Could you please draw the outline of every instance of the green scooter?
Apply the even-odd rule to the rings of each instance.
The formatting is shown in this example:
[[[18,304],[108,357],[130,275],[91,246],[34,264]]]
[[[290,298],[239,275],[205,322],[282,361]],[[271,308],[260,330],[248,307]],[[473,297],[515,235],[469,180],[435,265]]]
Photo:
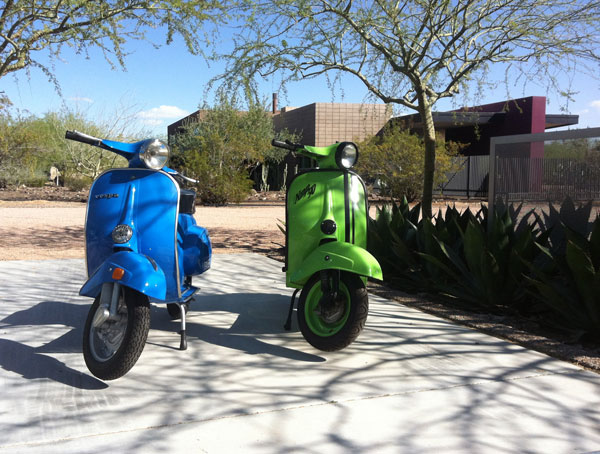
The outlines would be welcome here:
[[[289,331],[296,294],[301,290],[297,311],[298,325],[305,339],[315,348],[325,351],[334,351],[343,349],[355,340],[363,329],[368,313],[368,296],[366,285],[368,276],[382,281],[381,265],[366,249],[367,237],[368,201],[365,186],[361,178],[350,169],[358,160],[358,149],[354,143],[344,142],[325,147],[318,147],[272,140],[273,146],[290,150],[300,155],[316,160],[318,167],[304,171],[296,175],[289,185],[286,196],[286,254],[285,258],[286,286],[296,289],[292,296],[285,328]]]

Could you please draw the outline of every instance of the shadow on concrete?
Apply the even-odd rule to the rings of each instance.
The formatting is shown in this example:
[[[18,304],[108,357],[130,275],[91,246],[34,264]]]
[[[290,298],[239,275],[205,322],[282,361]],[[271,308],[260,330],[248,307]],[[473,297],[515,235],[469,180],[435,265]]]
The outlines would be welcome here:
[[[283,327],[287,314],[290,299],[287,295],[252,293],[236,293],[210,297],[197,296],[191,305],[186,321],[188,340],[195,338],[219,346],[238,350],[250,355],[265,354],[297,361],[314,362],[324,362],[326,358],[259,340],[258,335],[273,335],[286,333]],[[176,334],[179,330],[180,321],[170,319],[164,306],[153,306],[152,313],[152,328]],[[202,323],[202,315],[214,311],[227,312],[238,315],[234,322],[227,328],[211,326],[210,323]],[[169,349],[173,346],[163,345]]]
[[[81,353],[83,329],[89,308],[88,305],[75,304],[56,301],[44,301],[34,306],[24,310],[16,312],[4,318],[0,322],[8,326],[32,326],[55,325],[63,325],[74,329],[53,340],[35,349],[41,353]]]
[[[297,331],[283,331],[289,300],[281,280],[281,265],[257,256],[225,254],[216,258],[214,270],[194,282],[204,288],[192,303],[187,323],[191,348],[184,352],[147,349],[132,372],[99,393],[57,388],[52,396],[67,403],[73,411],[52,413],[40,403],[26,406],[24,416],[4,415],[3,434],[12,444],[24,439],[50,440],[45,447],[71,436],[76,426],[82,444],[91,443],[86,452],[173,452],[181,441],[181,435],[197,429],[193,439],[211,437],[233,442],[243,422],[250,429],[247,451],[276,453],[355,452],[590,452],[600,446],[600,383],[597,376],[517,346],[371,295],[369,316],[364,333],[344,351],[322,354],[309,346]],[[77,293],[69,266],[83,267],[81,262],[55,262],[51,279],[31,280],[26,274],[34,265],[6,266],[4,294],[18,295],[19,301],[6,300],[12,313],[2,320],[2,324],[35,333],[38,325],[61,325],[60,335],[49,336],[46,345],[34,348],[12,340],[0,340],[0,367],[26,377],[22,388],[10,387],[7,394],[20,403],[23,394],[42,395],[35,378],[48,378],[81,389],[97,389],[104,384],[69,368],[45,352],[77,352],[80,348],[80,331],[89,305],[61,303]],[[179,322],[170,320],[164,307],[152,306],[152,330],[160,330],[160,341],[177,347]],[[328,410],[327,416],[310,420],[299,417],[310,408]],[[215,420],[232,424],[218,433],[201,430]],[[273,423],[263,426],[257,422],[259,416],[273,415]],[[40,274],[49,268],[46,262],[33,269]],[[367,437],[385,427],[383,438]],[[41,302],[50,291],[56,301]],[[119,438],[114,430],[131,436]],[[109,434],[101,438],[89,437],[99,433]],[[75,328],[63,335],[65,326]],[[257,418],[238,419],[249,414]]]
[[[60,383],[80,389],[93,390],[103,389],[109,387],[105,383],[91,376],[82,373],[67,366],[63,363],[56,359],[38,352],[36,348],[30,347],[21,343],[5,339],[0,339],[0,367],[8,371],[16,373],[20,375],[24,378],[30,380],[43,378],[53,380]]]
[[[29,332],[35,332],[35,326],[54,325],[62,325],[74,328],[64,334],[39,347],[32,347],[9,339],[0,339],[0,367],[6,370],[20,374],[23,378],[30,379],[47,378],[76,388],[92,390],[103,389],[107,387],[105,383],[91,376],[70,368],[60,361],[44,353],[81,353],[83,327],[89,307],[79,304],[73,304],[55,301],[44,301],[30,308],[13,313],[0,321],[4,327],[13,327],[24,326]]]

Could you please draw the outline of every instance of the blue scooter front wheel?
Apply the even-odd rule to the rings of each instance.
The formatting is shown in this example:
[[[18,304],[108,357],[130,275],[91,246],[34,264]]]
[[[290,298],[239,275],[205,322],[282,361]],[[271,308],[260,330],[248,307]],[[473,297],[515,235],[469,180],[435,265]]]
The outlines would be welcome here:
[[[106,309],[100,305],[100,295],[96,298],[88,314],[84,330],[83,341],[83,352],[85,361],[88,368],[93,375],[103,380],[113,380],[126,374],[134,365],[142,353],[150,327],[150,311],[148,299],[145,295],[126,287],[121,287],[116,314],[107,318],[97,315]]]

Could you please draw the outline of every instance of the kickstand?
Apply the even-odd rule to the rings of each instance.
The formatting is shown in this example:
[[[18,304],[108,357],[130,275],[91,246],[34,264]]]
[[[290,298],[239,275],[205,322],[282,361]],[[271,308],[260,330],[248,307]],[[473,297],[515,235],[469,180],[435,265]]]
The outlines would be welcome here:
[[[297,292],[301,289],[296,289],[293,293],[290,304],[287,319],[284,328],[287,332],[291,330],[291,323],[293,308]]]
[[[186,317],[185,304],[178,304],[180,310],[181,318],[181,329],[179,333],[181,335],[180,346],[180,350],[186,350],[187,348],[186,329]]]

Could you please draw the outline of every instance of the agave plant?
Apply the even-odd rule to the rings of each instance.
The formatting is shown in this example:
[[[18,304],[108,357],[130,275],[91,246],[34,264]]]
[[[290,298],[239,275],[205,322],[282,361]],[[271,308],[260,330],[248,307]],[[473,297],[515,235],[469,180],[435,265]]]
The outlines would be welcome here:
[[[422,258],[443,271],[449,278],[445,280],[437,280],[437,287],[440,292],[455,299],[459,304],[486,308],[488,310],[514,310],[523,303],[525,294],[521,276],[528,269],[526,264],[535,260],[539,252],[535,245],[537,240],[543,244],[546,238],[542,235],[533,211],[527,213],[517,222],[522,206],[496,210],[489,232],[487,219],[488,211],[483,206],[476,215],[464,212],[461,218],[454,217],[453,222],[447,225],[454,225],[460,237],[448,239],[448,235],[434,234],[434,238],[443,254],[443,258],[424,252],[420,254]],[[441,230],[443,234],[448,231],[446,226]]]
[[[389,276],[391,282],[405,287],[407,283],[412,287],[410,276],[419,272],[419,259],[416,253],[421,208],[420,204],[410,207],[405,196],[398,204],[394,202],[390,205],[377,208],[376,219],[369,219],[368,238],[368,250],[378,259],[382,266],[384,275]]]
[[[591,235],[584,235],[563,224],[561,229],[565,235],[564,253],[558,249],[537,245],[539,249],[548,259],[545,269],[530,265],[530,276],[524,277],[531,286],[529,292],[539,303],[553,313],[554,317],[547,320],[556,326],[574,332],[576,340],[583,337],[596,341],[600,340],[600,218],[597,217],[592,226]]]
[[[592,202],[576,207],[571,198],[567,197],[562,203],[558,211],[550,202],[548,213],[542,212],[545,221],[541,224],[543,228],[549,232],[549,236],[551,248],[554,253],[564,255],[566,246],[567,236],[565,227],[583,236],[587,236],[591,230],[590,216],[592,208]]]

